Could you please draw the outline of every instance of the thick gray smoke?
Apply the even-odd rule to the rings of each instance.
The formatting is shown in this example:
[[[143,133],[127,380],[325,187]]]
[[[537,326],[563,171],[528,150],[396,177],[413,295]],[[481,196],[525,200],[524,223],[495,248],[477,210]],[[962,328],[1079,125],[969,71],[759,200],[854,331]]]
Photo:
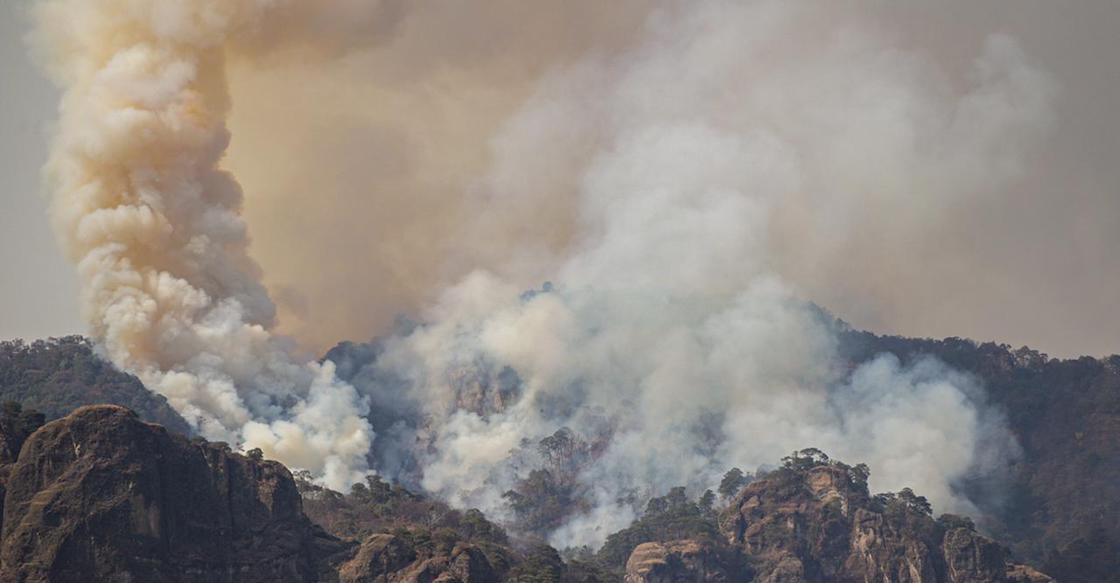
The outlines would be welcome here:
[[[1046,130],[1054,88],[1008,36],[990,37],[965,82],[830,3],[702,1],[650,3],[620,49],[586,54],[551,68],[492,140],[488,170],[461,197],[465,211],[450,226],[458,249],[436,254],[475,268],[422,303],[420,322],[380,342],[373,362],[358,370],[341,361],[342,383],[330,363],[304,365],[290,355],[290,340],[273,333],[274,307],[250,258],[239,187],[219,166],[227,144],[226,53],[258,59],[335,55],[393,33],[403,6],[393,2],[273,2],[242,0],[56,0],[44,3],[41,21],[66,95],[52,167],[58,231],[82,273],[90,325],[113,359],[162,394],[206,435],[238,440],[344,488],[368,468],[409,480],[457,505],[478,507],[499,518],[509,513],[502,494],[543,461],[528,445],[566,428],[595,447],[575,476],[590,504],[551,535],[557,545],[595,544],[629,522],[641,500],[678,485],[710,488],[730,466],[756,467],[810,445],[850,461],[868,462],[876,490],[915,487],[943,511],[974,508],[953,486],[1015,447],[973,381],[930,360],[907,366],[882,356],[850,373],[839,364],[835,331],[792,282],[810,281],[820,289],[846,258],[828,251],[844,240],[896,240],[892,231],[912,229],[960,201],[1006,184],[1021,174],[1030,144]]]
[[[494,171],[478,191],[479,218],[471,235],[485,238],[496,217],[570,207],[570,242],[560,251],[540,248],[529,235],[511,261],[492,270],[474,272],[446,291],[422,317],[423,326],[385,341],[367,387],[389,408],[402,407],[425,424],[399,442],[424,444],[412,454],[422,470],[422,486],[461,506],[476,506],[498,516],[507,511],[501,495],[531,468],[522,449],[564,427],[588,439],[609,434],[604,447],[577,477],[595,504],[552,534],[555,545],[595,544],[634,518],[632,502],[679,485],[710,488],[730,466],[757,467],[800,447],[813,445],[848,460],[868,462],[876,490],[912,487],[929,496],[939,511],[974,511],[953,484],[1015,447],[973,381],[930,360],[907,367],[884,355],[849,374],[839,369],[834,331],[776,271],[798,249],[849,236],[848,227],[861,213],[881,213],[903,229],[959,199],[999,186],[1020,172],[1025,145],[1045,130],[1052,87],[1045,75],[1031,67],[1012,39],[994,35],[978,57],[968,87],[956,87],[934,64],[893,46],[877,32],[834,20],[827,10],[774,2],[746,3],[715,1],[665,4],[653,13],[643,38],[627,52],[582,61],[552,74],[497,138]],[[525,281],[551,277],[557,286],[525,294]],[[517,391],[503,390],[502,371],[516,373]],[[391,394],[403,388],[410,402],[396,405]],[[556,201],[558,179],[572,196]],[[811,239],[816,244],[803,247],[788,237]]]

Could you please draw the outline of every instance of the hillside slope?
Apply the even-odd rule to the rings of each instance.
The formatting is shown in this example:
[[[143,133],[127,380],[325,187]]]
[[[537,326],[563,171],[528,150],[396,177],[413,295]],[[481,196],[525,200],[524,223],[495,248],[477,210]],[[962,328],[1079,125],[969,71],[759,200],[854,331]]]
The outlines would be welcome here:
[[[911,339],[847,330],[841,332],[842,353],[852,367],[886,351],[907,362],[930,355],[974,376],[985,386],[990,400],[1003,411],[1023,451],[1003,481],[973,481],[962,484],[981,505],[984,515],[977,528],[1009,547],[1015,560],[1029,562],[1066,583],[1120,583],[1120,358],[1058,360],[1028,349],[952,338],[943,340]],[[49,419],[62,417],[78,406],[94,403],[114,403],[138,409],[141,419],[165,424],[172,433],[186,433],[187,425],[161,398],[145,390],[136,378],[118,372],[95,355],[89,342],[77,336],[45,341],[0,343],[0,399],[21,402],[27,410],[42,408]],[[466,515],[380,482],[371,482],[364,491],[345,495],[314,488],[299,480],[311,516],[337,535],[359,545],[366,537],[424,524],[429,535],[442,528],[442,557],[464,542],[479,548],[508,548],[510,541],[478,524],[489,524],[482,516]],[[650,536],[614,537],[615,542],[626,541],[599,570],[586,566],[561,568],[554,550],[535,555],[550,572],[600,573],[613,570],[620,575],[631,550],[641,542],[666,542],[689,534],[669,527]],[[491,553],[496,572],[506,577],[522,551]],[[25,437],[14,433],[3,443],[6,460],[13,461]],[[419,558],[432,546],[422,536],[415,542],[399,533]],[[339,372],[354,374],[365,362],[343,362]],[[17,412],[7,426],[27,425]]]
[[[1005,496],[978,496],[988,517],[982,526],[1011,547],[1017,555],[1035,561],[1064,583],[1114,583],[1120,581],[1120,355],[1106,358],[1053,359],[1031,349],[951,338],[942,340],[912,339],[850,331],[842,335],[845,354],[853,362],[860,362],[882,352],[891,352],[906,362],[930,354],[958,369],[974,374],[986,387],[990,400],[1005,412],[1010,427],[1022,447],[1022,457],[1014,466],[1007,482],[996,485]]]
[[[0,342],[0,402],[13,401],[28,409],[34,409],[45,414],[48,420],[62,417],[81,406],[99,404],[113,404],[131,408],[144,420],[160,424],[177,433],[189,433],[190,429],[185,420],[171,408],[166,399],[147,390],[136,377],[121,372],[94,353],[92,343],[80,335],[27,342],[17,340]]]
[[[308,519],[296,480],[282,464],[260,459],[259,451],[240,456],[224,445],[178,437],[118,406],[84,406],[65,418],[45,424],[25,439],[17,460],[0,466],[4,513],[0,541],[0,581],[9,582],[143,581],[157,583],[265,582],[272,583],[401,583],[578,582],[742,581],[804,583],[879,581],[883,583],[1052,583],[1045,575],[1011,562],[1002,546],[977,534],[968,521],[946,515],[934,521],[923,498],[907,491],[894,495],[869,496],[866,470],[818,457],[819,451],[787,458],[784,466],[745,486],[717,517],[709,502],[690,503],[679,489],[651,504],[651,512],[663,517],[687,514],[710,526],[698,539],[673,540],[681,531],[655,530],[642,533],[647,539],[624,542],[628,557],[622,574],[597,560],[563,562],[557,552],[544,545],[513,541],[476,511],[459,512],[375,480],[346,496],[303,486],[304,497],[335,502],[319,506],[320,521],[345,510],[352,520],[327,522],[350,531],[353,537],[332,536]]]

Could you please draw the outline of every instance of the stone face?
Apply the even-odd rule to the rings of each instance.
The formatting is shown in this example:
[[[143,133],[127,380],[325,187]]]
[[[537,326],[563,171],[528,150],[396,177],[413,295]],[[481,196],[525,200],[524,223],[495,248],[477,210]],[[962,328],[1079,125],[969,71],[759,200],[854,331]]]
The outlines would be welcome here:
[[[378,534],[370,537],[362,544],[353,558],[341,566],[339,573],[339,583],[371,583],[388,580],[389,575],[401,571],[416,560],[416,553],[407,543],[397,537],[386,534]]]
[[[588,578],[564,566],[555,550],[530,554],[508,548],[506,538],[470,538],[415,525],[365,537],[362,543],[346,543],[323,532],[306,517],[295,481],[283,465],[235,454],[225,445],[177,437],[118,406],[91,406],[6,442],[5,428],[0,426],[0,444],[22,442],[17,459],[0,460],[0,491],[4,496],[0,550],[0,583],[60,583],[98,581],[131,583],[488,583],[503,581],[614,581],[617,574]],[[777,470],[743,488],[720,517],[719,533],[713,530],[700,539],[641,543],[631,553],[623,575],[624,583],[867,583],[1053,583],[1052,579],[1026,566],[1010,563],[1005,548],[977,534],[968,520],[954,517],[931,518],[923,500],[907,492],[894,497],[870,497],[865,484],[866,475],[838,463],[817,463]]]
[[[627,562],[624,582],[628,583],[751,582],[750,571],[719,545],[692,540],[683,540],[664,543],[644,543],[635,548]]]
[[[779,470],[747,486],[737,497],[720,524],[730,543],[741,550],[757,573],[757,582],[819,583],[832,582],[937,583],[1000,583],[1050,580],[1030,568],[1010,563],[1005,548],[977,534],[972,527],[945,519],[936,522],[917,502],[900,499],[871,499],[864,483],[841,464],[818,464],[809,468]]]
[[[190,441],[167,433],[162,427],[144,423],[133,412],[117,406],[90,406],[43,427],[26,441],[17,462],[8,466],[0,563],[4,581],[36,582],[101,581],[186,582],[299,582],[316,580],[326,558],[345,549],[345,545],[321,533],[302,513],[301,500],[288,470],[279,463],[253,460],[231,452],[224,445]]]
[[[1007,562],[1005,550],[995,543],[979,536],[965,528],[956,528],[943,534],[941,547],[946,566],[947,576],[950,580],[963,583],[986,583],[1006,580]]]
[[[437,581],[443,583],[493,583],[501,580],[481,550],[475,546],[460,543],[448,552],[418,551],[402,538],[386,534],[376,534],[367,538],[352,559],[343,564],[339,569],[339,583],[431,583]]]

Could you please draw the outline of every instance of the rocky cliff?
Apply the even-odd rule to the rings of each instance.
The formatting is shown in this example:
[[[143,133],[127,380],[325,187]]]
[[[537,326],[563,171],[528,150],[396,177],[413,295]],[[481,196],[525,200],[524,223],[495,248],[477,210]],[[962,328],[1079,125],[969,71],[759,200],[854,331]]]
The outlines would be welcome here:
[[[347,541],[326,532],[306,516],[298,483],[282,464],[232,452],[227,445],[177,436],[120,406],[86,406],[27,435],[22,424],[0,423],[0,481],[4,510],[0,543],[0,583],[86,583],[98,581],[129,583],[357,583],[361,582],[476,583],[509,580],[537,580],[538,567],[558,573],[564,566],[554,550],[542,566],[531,553],[517,552],[505,545],[505,533],[475,511],[462,513],[371,478],[370,484],[386,488],[386,492],[355,488],[361,495],[342,495],[317,488],[321,508],[324,496],[358,502],[333,509],[373,515],[358,521]],[[362,524],[391,528],[392,533],[367,533]],[[13,449],[19,457],[3,455]]]
[[[76,582],[105,581],[136,582],[290,582],[315,580],[321,571],[329,570],[331,556],[346,550],[346,545],[322,533],[302,513],[300,496],[287,469],[279,463],[255,460],[231,452],[227,446],[173,436],[160,426],[144,423],[133,412],[117,406],[90,406],[42,427],[26,440],[17,461],[6,467],[3,538],[0,548],[0,577],[6,582]]]
[[[835,462],[823,462],[807,457],[795,458],[785,466],[746,486],[719,517],[724,541],[676,541],[638,545],[627,564],[626,583],[657,583],[674,581],[752,581],[760,583],[1045,583],[1054,581],[1031,568],[1011,561],[1005,548],[977,533],[968,519],[947,515],[934,520],[924,499],[908,490],[896,494],[869,496],[864,470]]]
[[[782,468],[747,486],[735,499],[720,524],[731,543],[742,550],[757,573],[757,582],[848,582],[881,581],[913,583],[989,583],[1019,581],[1043,582],[1051,579],[1038,574],[1023,579],[1031,570],[1010,561],[1006,549],[977,533],[968,519],[945,515],[935,521],[925,500],[906,489],[897,495],[869,496],[864,476],[857,470],[834,462]]]
[[[0,443],[18,449],[18,458],[0,458],[0,485],[4,494],[0,565],[0,582],[305,583],[485,583],[502,581],[574,583],[627,582],[892,583],[1053,583],[1052,578],[1012,561],[1006,548],[978,534],[968,519],[945,515],[935,520],[925,500],[911,491],[872,496],[868,493],[866,468],[828,460],[812,449],[786,459],[784,466],[746,485],[722,511],[687,500],[681,487],[662,500],[660,515],[614,541],[629,555],[624,572],[593,560],[564,562],[555,550],[543,544],[511,540],[477,511],[460,512],[374,478],[345,496],[297,481],[282,464],[234,453],[227,445],[173,435],[120,406],[84,407],[27,435],[36,423],[0,423]],[[330,535],[307,517],[300,487],[322,522],[338,531]],[[684,531],[700,534],[698,539],[672,539]],[[654,528],[663,522],[676,528]]]

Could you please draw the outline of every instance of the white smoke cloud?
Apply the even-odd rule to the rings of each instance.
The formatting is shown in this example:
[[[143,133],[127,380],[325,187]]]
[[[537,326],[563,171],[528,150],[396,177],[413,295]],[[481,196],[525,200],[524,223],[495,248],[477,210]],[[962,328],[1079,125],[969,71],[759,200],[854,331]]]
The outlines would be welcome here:
[[[40,33],[52,69],[65,92],[49,171],[55,228],[69,256],[78,264],[83,290],[83,307],[94,334],[115,364],[138,375],[149,388],[161,394],[204,436],[263,449],[266,455],[315,472],[326,484],[343,489],[364,475],[373,434],[366,419],[368,404],[352,387],[335,379],[332,365],[302,364],[289,356],[289,342],[268,332],[275,320],[274,307],[247,252],[249,237],[240,213],[243,193],[232,177],[218,167],[230,138],[224,122],[229,105],[225,88],[223,52],[238,34],[258,34],[275,2],[247,0],[52,0],[38,4]]]
[[[57,231],[81,272],[91,329],[116,364],[137,374],[207,436],[240,442],[344,487],[363,474],[372,447],[377,469],[390,475],[418,474],[421,486],[453,503],[508,516],[502,494],[538,462],[525,447],[565,426],[600,447],[577,477],[591,504],[552,534],[556,545],[595,544],[633,518],[636,502],[674,486],[709,487],[731,466],[757,467],[807,445],[871,466],[874,488],[913,486],[943,511],[973,509],[953,487],[982,461],[1012,445],[971,380],[929,361],[905,367],[885,356],[847,374],[838,359],[835,333],[791,284],[845,266],[838,243],[911,229],[943,210],[1018,176],[1030,141],[1045,132],[1053,87],[1008,37],[990,38],[966,86],[873,26],[862,25],[829,3],[658,1],[637,44],[554,70],[493,141],[493,169],[471,192],[477,218],[464,227],[463,257],[498,224],[539,225],[542,209],[563,223],[563,245],[537,243],[530,228],[506,261],[475,271],[437,295],[418,327],[383,341],[375,365],[339,381],[332,365],[304,364],[290,356],[289,341],[272,333],[276,313],[250,257],[239,186],[218,166],[227,145],[224,52],[259,54],[287,46],[337,51],[369,39],[353,31],[391,28],[397,3],[287,3],[241,0],[54,0],[43,3],[40,19],[65,96],[51,170]],[[554,289],[522,293],[546,277],[558,282]],[[321,6],[353,17],[308,17]],[[375,443],[369,418],[383,433]]]
[[[646,36],[630,52],[586,60],[551,76],[496,140],[493,177],[480,188],[480,238],[490,226],[487,211],[503,214],[555,208],[556,182],[554,174],[533,174],[554,159],[567,170],[574,220],[571,241],[561,253],[528,253],[491,272],[476,272],[444,293],[413,334],[392,340],[376,366],[404,377],[427,409],[422,486],[461,506],[478,506],[497,516],[508,511],[499,495],[530,469],[515,451],[564,427],[591,437],[610,427],[610,441],[578,478],[594,505],[552,534],[556,545],[596,544],[634,517],[632,502],[679,485],[711,488],[731,466],[758,467],[808,445],[871,466],[873,489],[916,488],[942,511],[975,512],[973,504],[953,488],[983,461],[1015,452],[1016,447],[971,380],[931,361],[904,367],[889,357],[878,358],[848,375],[840,366],[834,332],[782,277],[793,235],[812,242],[794,246],[808,263],[830,260],[827,243],[851,237],[856,214],[883,213],[883,228],[910,228],[925,216],[1007,181],[1020,171],[1026,143],[1046,130],[1052,86],[1008,37],[992,37],[976,61],[971,86],[960,88],[921,55],[897,48],[885,34],[834,18],[822,6],[714,1],[665,4],[651,16]],[[521,399],[503,408],[462,409],[464,370],[500,370],[514,369],[522,381]],[[542,276],[556,278],[556,290],[524,296],[518,292]]]

